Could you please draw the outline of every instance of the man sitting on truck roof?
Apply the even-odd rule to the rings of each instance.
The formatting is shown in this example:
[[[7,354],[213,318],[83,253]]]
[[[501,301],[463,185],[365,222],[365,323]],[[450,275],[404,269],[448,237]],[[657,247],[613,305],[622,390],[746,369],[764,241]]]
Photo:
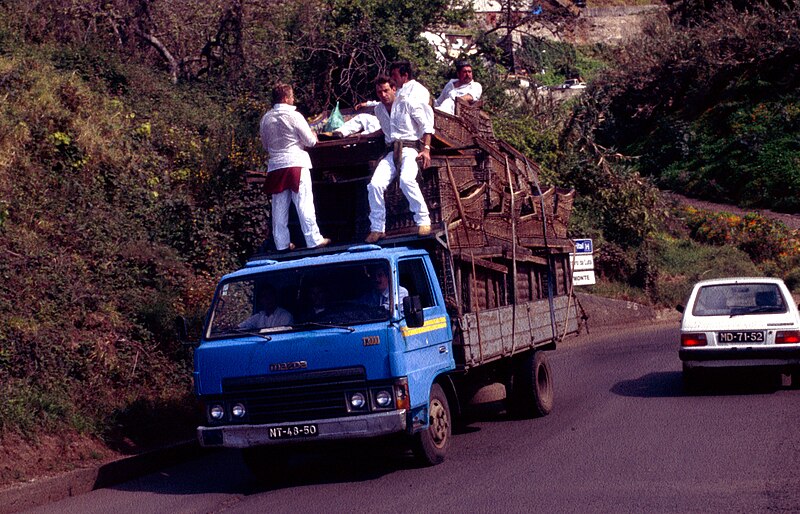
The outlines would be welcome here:
[[[481,84],[473,80],[473,72],[470,63],[461,59],[455,63],[457,78],[450,80],[446,85],[433,106],[437,109],[451,114],[455,114],[455,103],[457,99],[470,103],[476,102],[480,99],[482,92],[482,88]]]
[[[348,120],[341,126],[332,132],[332,136],[336,138],[342,138],[361,133],[368,134],[377,132],[381,129],[379,120],[375,115],[368,113],[359,113]]]
[[[370,207],[370,233],[366,239],[366,243],[375,243],[384,237],[386,216],[384,192],[394,178],[399,175],[400,188],[406,197],[420,236],[430,235],[431,228],[428,208],[416,178],[419,170],[418,160],[424,169],[430,165],[430,146],[431,136],[434,132],[434,118],[428,90],[414,79],[413,69],[408,61],[398,61],[390,66],[391,78],[380,76],[375,80],[376,94],[381,103],[375,107],[375,114],[378,118],[385,138],[388,152],[376,167],[370,182],[367,187]],[[399,91],[397,85],[402,86]]]
[[[290,326],[294,322],[292,314],[288,311],[278,306],[276,289],[270,283],[262,286],[257,295],[256,305],[260,310],[238,325],[239,330],[255,330],[280,326]]]

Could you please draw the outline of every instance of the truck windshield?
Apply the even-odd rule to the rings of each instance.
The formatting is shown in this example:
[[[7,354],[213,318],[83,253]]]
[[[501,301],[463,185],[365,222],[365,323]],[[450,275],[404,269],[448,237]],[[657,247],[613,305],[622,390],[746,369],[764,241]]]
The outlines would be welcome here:
[[[306,267],[255,274],[221,283],[216,294],[206,333],[207,339],[253,334],[267,334],[297,330],[319,329],[326,325],[342,327],[369,322],[386,321],[394,307],[389,264],[385,261],[356,262]]]

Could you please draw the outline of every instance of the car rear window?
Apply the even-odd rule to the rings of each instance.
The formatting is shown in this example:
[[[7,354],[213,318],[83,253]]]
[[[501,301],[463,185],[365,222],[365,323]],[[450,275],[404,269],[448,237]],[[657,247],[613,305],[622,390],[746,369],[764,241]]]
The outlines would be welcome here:
[[[770,314],[787,312],[787,304],[777,284],[767,283],[752,283],[748,284],[730,284],[712,285],[701,287],[697,294],[691,313],[696,316],[708,316],[754,314]]]

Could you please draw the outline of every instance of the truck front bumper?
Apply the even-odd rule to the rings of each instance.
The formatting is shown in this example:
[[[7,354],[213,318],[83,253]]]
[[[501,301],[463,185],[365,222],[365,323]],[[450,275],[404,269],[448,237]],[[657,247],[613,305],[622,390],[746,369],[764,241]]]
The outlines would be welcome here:
[[[246,448],[256,446],[327,440],[340,440],[375,437],[406,431],[407,422],[407,411],[402,409],[393,411],[356,416],[328,419],[311,420],[302,422],[249,425],[201,426],[197,428],[197,434],[201,447],[211,447]],[[296,437],[287,437],[278,435],[298,426],[309,427],[313,426],[315,433]]]

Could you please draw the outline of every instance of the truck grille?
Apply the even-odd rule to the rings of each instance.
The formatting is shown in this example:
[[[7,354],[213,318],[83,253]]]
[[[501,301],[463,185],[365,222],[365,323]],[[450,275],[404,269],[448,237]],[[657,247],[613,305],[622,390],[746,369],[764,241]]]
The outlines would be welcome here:
[[[225,400],[243,401],[247,407],[248,417],[247,423],[258,424],[301,421],[348,416],[346,392],[366,389],[366,371],[361,367],[321,371],[307,371],[277,375],[227,379],[223,380],[223,392]]]

